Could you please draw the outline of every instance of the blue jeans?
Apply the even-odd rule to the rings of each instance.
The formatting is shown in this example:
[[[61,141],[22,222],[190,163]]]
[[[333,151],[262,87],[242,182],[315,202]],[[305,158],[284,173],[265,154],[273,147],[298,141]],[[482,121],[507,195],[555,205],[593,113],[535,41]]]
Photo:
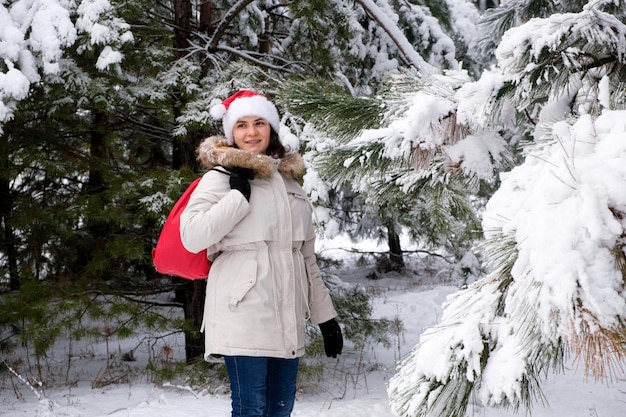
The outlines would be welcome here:
[[[289,417],[294,406],[299,359],[286,359],[263,357],[235,356],[223,356],[230,381],[232,405],[232,417]]]

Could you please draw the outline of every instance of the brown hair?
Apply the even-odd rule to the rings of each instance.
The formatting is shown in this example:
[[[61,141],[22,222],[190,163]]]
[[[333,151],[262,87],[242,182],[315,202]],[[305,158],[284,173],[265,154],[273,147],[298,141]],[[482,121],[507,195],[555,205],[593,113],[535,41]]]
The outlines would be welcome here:
[[[286,153],[286,149],[284,145],[280,141],[278,133],[272,128],[270,130],[270,141],[267,149],[266,154],[275,158],[283,158]]]

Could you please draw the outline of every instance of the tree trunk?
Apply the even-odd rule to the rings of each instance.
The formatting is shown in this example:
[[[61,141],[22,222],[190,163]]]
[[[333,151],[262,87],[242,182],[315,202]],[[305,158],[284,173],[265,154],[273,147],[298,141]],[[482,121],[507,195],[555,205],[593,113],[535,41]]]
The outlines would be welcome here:
[[[206,285],[206,280],[186,280],[184,284],[177,291],[176,296],[178,301],[182,302],[186,325],[184,329],[186,362],[190,363],[204,354],[204,340],[200,331],[203,315]]]
[[[394,221],[390,220],[387,224],[387,236],[388,240],[389,252],[390,270],[396,271],[400,271],[405,265],[403,258],[402,250],[400,242],[400,237],[396,231]]]
[[[176,60],[183,59],[189,46],[188,41],[191,31],[192,5],[190,0],[175,0],[174,6],[175,12],[174,47]],[[173,139],[173,156],[172,163],[173,169],[179,169],[184,166],[192,168],[196,166],[195,150],[198,144],[198,140],[194,135],[188,134],[184,139],[180,138]],[[185,103],[182,98],[182,94],[174,93],[172,100],[174,115],[177,119]]]
[[[3,226],[2,235],[0,238],[0,252],[4,253],[6,258],[10,289],[17,290],[21,287],[17,269],[17,252],[15,246],[15,238],[12,226],[12,220],[11,216],[13,205],[13,197],[10,188],[10,183],[8,175],[10,165],[8,145],[8,140],[3,139],[3,143],[2,148],[4,148],[0,154],[3,155],[0,161],[0,219]]]
[[[205,280],[187,281],[176,294],[177,299],[183,303],[184,314],[186,325],[184,329],[186,362],[191,362],[204,353],[204,344],[200,330],[203,314],[206,284]],[[188,39],[191,31],[192,5],[190,0],[175,0],[174,4],[175,16],[174,42],[175,54],[175,59],[183,59],[189,46]],[[173,139],[173,146],[172,165],[173,169],[179,169],[185,166],[192,168],[197,168],[195,150],[199,143],[199,137],[189,133],[184,139]],[[173,104],[174,116],[178,118],[185,103],[181,100],[182,94],[174,94],[172,98]]]
[[[212,6],[209,0],[206,0],[199,5],[199,21],[198,30],[205,33],[210,37],[214,31],[213,22],[212,23],[213,11]]]
[[[191,29],[192,9],[192,5],[190,0],[174,0],[174,10],[175,14],[174,19],[174,45],[176,60],[185,56],[185,51],[189,46],[188,41]]]
[[[91,207],[86,209],[85,225],[86,235],[76,234],[80,242],[76,245],[83,252],[76,259],[74,264],[69,268],[80,278],[99,282],[103,277],[104,272],[89,272],[89,264],[105,246],[112,232],[109,222],[102,218],[101,214],[91,215],[91,213],[98,213],[107,203],[106,191],[108,187],[103,174],[104,165],[107,157],[106,130],[109,124],[107,115],[100,110],[92,109],[93,119],[90,124],[88,136],[90,145],[89,154],[89,169],[87,182],[84,186],[84,190],[88,198],[87,204]]]

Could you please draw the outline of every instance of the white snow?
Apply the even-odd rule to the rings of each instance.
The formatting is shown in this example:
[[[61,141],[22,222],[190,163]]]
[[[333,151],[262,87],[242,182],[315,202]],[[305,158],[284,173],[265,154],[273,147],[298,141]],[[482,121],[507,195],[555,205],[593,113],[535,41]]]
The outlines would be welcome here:
[[[469,177],[474,175],[483,180],[488,180],[492,178],[495,171],[494,165],[491,161],[499,162],[503,159],[503,155],[507,154],[505,143],[499,135],[495,132],[491,134],[484,133],[476,136],[470,135],[453,145],[446,147],[443,151],[450,159],[453,162],[459,163],[464,173]]]
[[[561,121],[554,126],[554,140],[542,150],[529,152],[526,162],[506,175],[501,188],[491,199],[484,216],[484,230],[502,229],[515,233],[520,255],[512,273],[517,281],[532,280],[539,285],[531,294],[538,296],[534,300],[541,312],[538,319],[547,329],[558,326],[560,335],[567,338],[580,333],[580,320],[587,322],[574,307],[574,300],[581,299],[589,313],[600,326],[611,327],[626,314],[626,304],[621,273],[614,266],[614,256],[611,252],[622,239],[626,223],[610,210],[623,211],[626,207],[626,193],[623,188],[626,177],[626,111],[607,111],[594,123],[590,116],[583,116],[572,125]]]

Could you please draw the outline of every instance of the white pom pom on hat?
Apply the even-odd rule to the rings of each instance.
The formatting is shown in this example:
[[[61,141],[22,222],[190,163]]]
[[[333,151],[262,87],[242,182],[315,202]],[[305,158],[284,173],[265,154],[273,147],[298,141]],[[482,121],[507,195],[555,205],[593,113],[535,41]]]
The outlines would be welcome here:
[[[213,119],[217,120],[221,120],[223,117],[226,111],[226,107],[220,102],[220,103],[213,105],[210,109],[210,114]]]
[[[232,131],[235,124],[241,117],[250,116],[257,116],[267,120],[271,127],[278,133],[280,129],[280,120],[278,112],[275,106],[267,98],[260,94],[250,90],[240,90],[221,102],[211,106],[210,114],[214,120],[222,120],[224,133],[230,145],[234,143]]]

